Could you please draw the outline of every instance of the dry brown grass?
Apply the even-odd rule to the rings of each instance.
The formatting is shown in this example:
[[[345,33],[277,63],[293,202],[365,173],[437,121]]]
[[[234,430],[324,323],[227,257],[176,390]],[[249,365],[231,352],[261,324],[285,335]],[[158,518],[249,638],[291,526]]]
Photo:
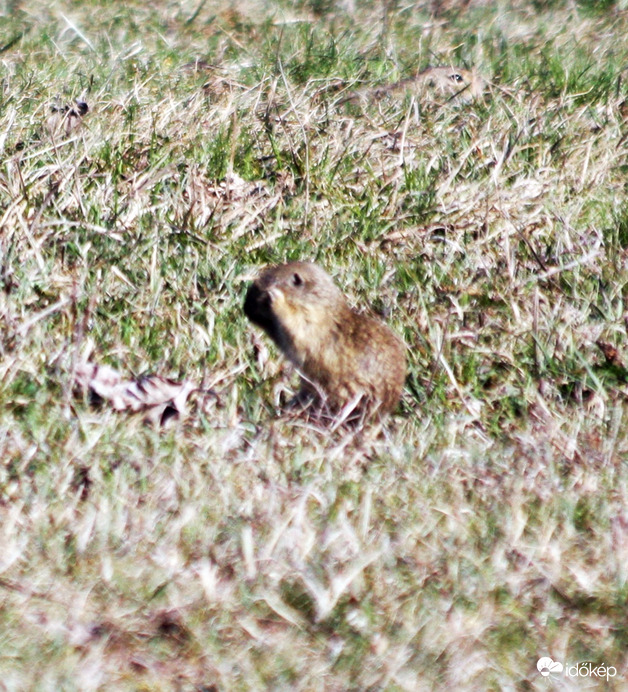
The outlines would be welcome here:
[[[351,13],[317,4],[222,5],[182,3],[125,8],[94,3],[3,8],[0,200],[0,455],[0,689],[326,689],[548,689],[535,664],[541,656],[615,666],[615,689],[628,674],[626,617],[628,524],[625,343],[628,227],[626,204],[626,19],[618,2],[597,13],[585,3],[517,3],[511,8],[475,3],[434,18],[427,1],[411,7],[368,5]],[[321,262],[357,305],[372,304],[408,342],[411,371],[400,410],[384,426],[336,431],[281,411],[296,383],[275,351],[248,326],[240,310],[246,285],[258,265],[298,258]],[[84,359],[114,367],[128,378],[150,372],[216,390],[217,398],[199,399],[189,416],[164,429],[77,396],[73,374]],[[349,90],[398,80],[434,63],[475,66],[491,83],[487,98],[467,105],[399,96],[368,105],[338,105]],[[46,130],[50,106],[84,96],[91,108],[78,127]],[[555,677],[553,689],[583,689],[581,680]]]

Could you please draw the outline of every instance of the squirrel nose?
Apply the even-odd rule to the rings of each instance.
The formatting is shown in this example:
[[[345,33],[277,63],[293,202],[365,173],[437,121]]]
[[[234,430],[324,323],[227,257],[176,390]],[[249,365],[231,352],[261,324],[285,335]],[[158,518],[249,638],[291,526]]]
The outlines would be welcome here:
[[[260,289],[254,282],[249,288],[247,292],[244,304],[244,312],[249,320],[265,329],[268,329],[272,325],[270,308],[271,304],[271,299],[268,292]]]

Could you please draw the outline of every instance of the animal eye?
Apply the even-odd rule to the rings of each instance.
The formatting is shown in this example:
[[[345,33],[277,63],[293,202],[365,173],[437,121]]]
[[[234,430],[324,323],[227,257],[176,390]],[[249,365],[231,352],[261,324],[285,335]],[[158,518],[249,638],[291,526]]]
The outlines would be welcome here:
[[[292,284],[295,286],[301,286],[303,282],[302,278],[301,277],[298,273],[294,273],[292,277]]]
[[[463,81],[463,77],[459,74],[457,73],[453,73],[448,77],[452,80],[459,83]]]

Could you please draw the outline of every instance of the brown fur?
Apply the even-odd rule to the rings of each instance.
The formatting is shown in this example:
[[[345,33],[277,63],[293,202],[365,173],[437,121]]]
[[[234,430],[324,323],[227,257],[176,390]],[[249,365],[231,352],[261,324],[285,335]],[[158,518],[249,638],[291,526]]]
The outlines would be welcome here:
[[[398,403],[405,378],[406,364],[405,347],[399,338],[382,322],[352,309],[329,275],[317,265],[304,262],[295,262],[266,269],[248,289],[244,307],[247,317],[266,331],[288,359],[294,363],[304,379],[304,393],[319,391],[332,411],[337,412],[348,403],[360,399],[359,410],[388,412]]]

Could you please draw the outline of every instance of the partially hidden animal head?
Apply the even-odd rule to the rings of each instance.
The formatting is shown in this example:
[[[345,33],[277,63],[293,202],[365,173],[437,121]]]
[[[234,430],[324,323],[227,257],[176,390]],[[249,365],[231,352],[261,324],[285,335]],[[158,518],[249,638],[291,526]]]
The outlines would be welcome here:
[[[346,307],[345,298],[327,272],[317,265],[309,262],[293,262],[268,268],[252,283],[247,292],[244,307],[245,314],[253,323],[263,328],[279,347],[284,349],[290,357],[292,336],[297,335],[319,327],[323,329],[323,323],[329,320],[334,309]]]
[[[441,66],[430,66],[417,75],[416,81],[430,86],[443,93],[451,95],[465,101],[470,101],[481,96],[486,87],[486,80],[478,74],[476,70],[469,70],[464,68]]]

